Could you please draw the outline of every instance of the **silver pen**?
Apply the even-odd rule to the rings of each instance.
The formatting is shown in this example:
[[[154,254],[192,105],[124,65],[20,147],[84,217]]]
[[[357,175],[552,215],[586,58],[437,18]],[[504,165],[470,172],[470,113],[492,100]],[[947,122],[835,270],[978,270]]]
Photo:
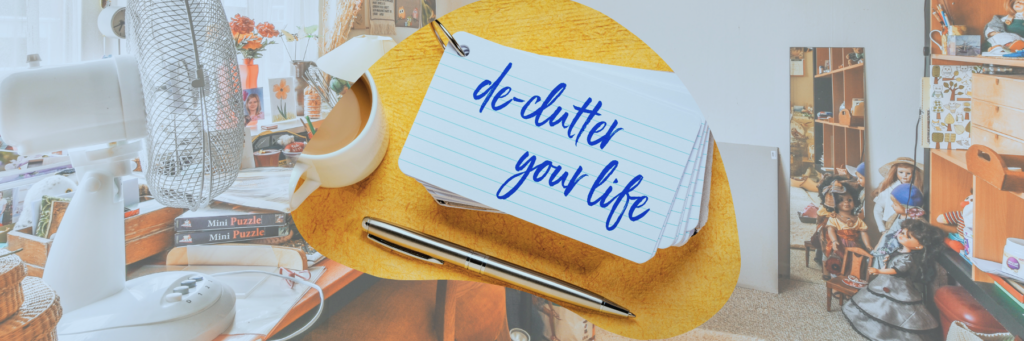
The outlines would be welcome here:
[[[408,256],[439,265],[448,262],[465,268],[471,271],[540,293],[579,306],[623,317],[636,317],[628,310],[594,293],[557,279],[510,263],[475,252],[466,248],[443,240],[372,218],[365,217],[362,225],[369,239],[391,249]]]

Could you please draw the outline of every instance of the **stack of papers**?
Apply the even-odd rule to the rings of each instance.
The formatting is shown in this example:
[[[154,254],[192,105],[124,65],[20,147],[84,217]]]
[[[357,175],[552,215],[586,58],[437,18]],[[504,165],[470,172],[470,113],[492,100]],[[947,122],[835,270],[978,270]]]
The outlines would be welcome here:
[[[438,203],[452,207],[506,213],[640,264],[652,258],[658,249],[683,245],[706,223],[713,139],[710,130],[688,90],[674,74],[542,56],[509,48],[461,31],[455,35],[460,44],[470,46],[471,53],[463,58],[449,48],[442,58],[398,160],[402,172],[423,184]]]

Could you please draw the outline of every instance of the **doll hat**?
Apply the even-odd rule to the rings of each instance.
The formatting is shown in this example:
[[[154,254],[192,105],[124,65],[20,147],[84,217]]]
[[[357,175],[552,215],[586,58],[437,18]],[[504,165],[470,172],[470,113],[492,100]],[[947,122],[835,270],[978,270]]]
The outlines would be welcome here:
[[[893,166],[899,164],[904,164],[917,167],[918,171],[922,173],[924,172],[924,168],[921,163],[917,163],[912,159],[908,157],[900,157],[895,160],[886,164],[879,168],[879,172],[883,177],[888,175],[888,173]]]
[[[892,190],[891,195],[901,204],[909,206],[919,207],[923,206],[924,199],[921,190],[910,184],[900,184]]]

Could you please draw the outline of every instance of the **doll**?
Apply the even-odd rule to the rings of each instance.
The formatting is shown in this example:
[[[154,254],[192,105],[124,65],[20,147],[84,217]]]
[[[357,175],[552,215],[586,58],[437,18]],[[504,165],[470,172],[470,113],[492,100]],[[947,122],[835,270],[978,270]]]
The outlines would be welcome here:
[[[895,213],[892,209],[890,194],[893,188],[901,184],[910,183],[913,178],[913,185],[919,189],[923,186],[923,166],[910,158],[905,157],[901,157],[880,167],[879,171],[881,175],[885,176],[884,180],[878,186],[874,194],[874,206],[872,218],[879,231],[884,233],[886,230],[884,223]]]
[[[859,193],[858,199],[860,203],[854,210],[854,214],[858,214],[859,218],[864,219],[865,191],[864,190],[866,182],[864,175],[865,163],[861,162],[857,168],[847,165],[846,168],[848,173],[856,179],[855,185]]]
[[[926,212],[923,208],[924,204],[924,199],[920,189],[910,184],[900,184],[890,192],[890,208],[895,212],[884,224],[886,231],[879,241],[875,248],[871,253],[874,257],[874,262],[873,266],[881,268],[884,264],[884,258],[890,254],[897,251],[900,247],[897,241],[897,236],[901,229],[902,221],[907,220],[920,220],[924,221]]]
[[[843,312],[853,328],[861,335],[872,340],[943,340],[939,322],[926,306],[925,301],[931,297],[927,286],[935,277],[935,259],[943,247],[943,233],[938,229],[920,220],[905,220],[897,237],[900,249],[885,260],[883,268],[868,268],[869,273],[877,276],[871,280],[843,305]]]
[[[960,210],[950,211],[938,216],[936,219],[939,224],[950,225],[957,226],[957,232],[962,236],[965,225],[964,216],[964,211],[969,204],[973,202],[973,194],[970,195],[960,203]]]
[[[822,256],[823,245],[821,237],[822,231],[826,224],[828,219],[835,210],[835,202],[834,197],[830,194],[832,189],[833,184],[841,179],[833,174],[827,173],[817,185],[817,189],[820,205],[816,214],[817,218],[815,223],[816,227],[815,231],[810,240],[813,245],[818,245],[814,259],[817,264],[821,265],[823,261]]]
[[[839,181],[834,181],[828,191],[834,202],[834,211],[828,217],[820,236],[823,255],[829,258],[823,269],[823,280],[831,274],[837,274],[841,272],[840,266],[834,266],[838,259],[841,266],[841,260],[845,253],[847,247],[856,247],[864,249],[869,249],[870,244],[867,232],[867,225],[853,211],[855,207],[859,205],[856,191],[852,185]]]
[[[998,15],[993,16],[992,20],[986,25],[985,32],[986,40],[990,46],[987,52],[998,53],[1012,53],[1024,49],[1024,20],[1024,0],[1004,0],[1004,9],[1007,15],[1001,17]]]

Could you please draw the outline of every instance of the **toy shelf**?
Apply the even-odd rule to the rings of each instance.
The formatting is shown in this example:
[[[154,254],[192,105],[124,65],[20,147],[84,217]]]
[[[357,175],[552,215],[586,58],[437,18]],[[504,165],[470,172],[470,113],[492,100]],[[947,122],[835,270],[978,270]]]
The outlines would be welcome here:
[[[966,35],[981,35],[984,44],[984,32],[986,24],[991,20],[993,15],[1005,12],[1002,1],[969,1],[965,3],[948,3],[952,8],[946,8],[946,13],[954,25],[965,25],[967,30]],[[933,43],[929,43],[931,53],[932,65],[974,65],[978,64],[1017,67],[1024,67],[1024,58],[987,57],[977,56],[971,57],[946,55]],[[930,17],[929,30],[942,30],[942,23],[935,17]],[[935,9],[936,5],[944,2],[939,0],[929,0],[931,9]]]
[[[1002,254],[1007,238],[1024,238],[1024,229],[1019,228],[1019,223],[1024,217],[1024,193],[1001,191],[985,181],[979,179],[968,171],[965,150],[942,150],[932,149],[930,164],[930,204],[929,221],[938,226],[937,217],[946,212],[961,210],[960,204],[973,190],[975,201],[974,256],[981,259],[1002,263]],[[991,282],[990,278],[975,267],[972,272],[974,281]]]

